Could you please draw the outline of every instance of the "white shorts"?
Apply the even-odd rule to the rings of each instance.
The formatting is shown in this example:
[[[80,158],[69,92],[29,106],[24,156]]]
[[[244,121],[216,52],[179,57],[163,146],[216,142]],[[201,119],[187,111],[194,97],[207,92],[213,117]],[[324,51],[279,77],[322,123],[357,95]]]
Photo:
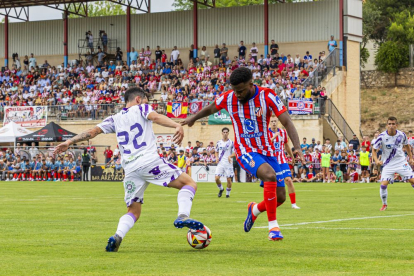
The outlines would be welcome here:
[[[216,168],[215,175],[217,176],[229,178],[233,178],[234,176],[234,171],[233,166],[224,166],[219,164]]]
[[[410,166],[407,162],[406,162],[402,164],[392,165],[388,165],[383,168],[381,175],[381,181],[387,181],[392,184],[394,181],[394,174],[396,173],[400,175],[403,181],[414,178],[414,173]]]
[[[136,202],[143,203],[143,199],[144,193],[149,184],[150,183],[161,186],[167,187],[169,183],[175,180],[181,175],[182,171],[177,167],[165,161],[165,160],[161,158],[146,166],[142,167],[138,170],[133,171],[129,172],[125,172],[124,184],[125,196],[125,201],[127,206],[131,206],[132,202]]]

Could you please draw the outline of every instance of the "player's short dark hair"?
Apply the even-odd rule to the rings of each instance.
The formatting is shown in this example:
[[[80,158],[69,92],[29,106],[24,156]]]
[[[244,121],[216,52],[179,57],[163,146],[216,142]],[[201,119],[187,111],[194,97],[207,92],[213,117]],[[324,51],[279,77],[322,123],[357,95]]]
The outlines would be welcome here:
[[[389,121],[396,121],[397,123],[397,118],[393,116],[392,116],[388,117],[387,123]]]
[[[134,88],[129,88],[126,92],[124,96],[124,99],[126,103],[133,101],[137,96],[140,96],[142,99],[146,97],[145,93],[143,89],[138,87],[132,87]]]
[[[246,83],[252,80],[253,77],[252,74],[251,70],[245,67],[239,67],[233,71],[230,77],[230,81],[231,85],[237,85],[241,83]]]
[[[222,129],[222,132],[226,130],[229,132],[229,128],[225,127]]]

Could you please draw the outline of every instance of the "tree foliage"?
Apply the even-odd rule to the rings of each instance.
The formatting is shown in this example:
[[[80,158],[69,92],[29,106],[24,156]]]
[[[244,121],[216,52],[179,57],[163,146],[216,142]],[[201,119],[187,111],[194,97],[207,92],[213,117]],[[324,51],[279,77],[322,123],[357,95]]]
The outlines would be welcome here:
[[[396,76],[400,68],[408,67],[409,61],[407,54],[408,52],[408,45],[402,43],[397,41],[387,41],[380,46],[376,55],[375,60],[375,64],[377,65],[377,69],[384,72],[391,73],[395,73],[395,86],[397,83]]]
[[[108,16],[121,15],[125,15],[126,13],[126,8],[121,5],[112,2],[104,1],[98,1],[100,2],[96,2],[90,3],[88,5],[88,17]],[[69,18],[77,18],[81,16],[78,16],[73,14],[69,14]],[[135,14],[136,10],[132,8],[131,10],[131,14]],[[72,8],[68,10],[74,12],[74,8]]]
[[[225,7],[232,7],[239,6],[256,5],[263,4],[263,0],[220,0],[216,1],[216,8]],[[171,5],[173,6],[175,10],[191,10],[193,7],[193,2],[190,0],[175,0],[173,4]],[[209,7],[199,4],[198,7],[200,9],[205,9]],[[276,0],[269,0],[269,4],[278,3],[278,1]],[[288,1],[286,2],[292,2],[292,0]],[[209,1],[209,4],[211,4],[211,1]]]
[[[363,4],[363,21],[364,25],[363,30],[365,30],[364,36],[367,36],[367,39],[374,40],[377,44],[381,44],[387,40],[387,36],[388,30],[392,22],[396,20],[396,18],[400,13],[405,11],[411,14],[414,14],[414,9],[413,0],[366,0]]]

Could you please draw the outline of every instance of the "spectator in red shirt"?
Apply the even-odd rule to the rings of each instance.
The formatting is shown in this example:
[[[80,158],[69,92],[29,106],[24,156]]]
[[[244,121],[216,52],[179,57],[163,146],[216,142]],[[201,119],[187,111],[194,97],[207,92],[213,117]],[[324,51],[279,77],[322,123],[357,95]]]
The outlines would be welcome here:
[[[105,160],[105,164],[108,164],[110,161],[113,155],[113,151],[109,148],[111,147],[109,145],[106,150],[104,152]]]
[[[370,152],[370,149],[371,143],[368,139],[368,136],[363,136],[363,141],[361,147],[366,147],[366,151],[369,152]]]

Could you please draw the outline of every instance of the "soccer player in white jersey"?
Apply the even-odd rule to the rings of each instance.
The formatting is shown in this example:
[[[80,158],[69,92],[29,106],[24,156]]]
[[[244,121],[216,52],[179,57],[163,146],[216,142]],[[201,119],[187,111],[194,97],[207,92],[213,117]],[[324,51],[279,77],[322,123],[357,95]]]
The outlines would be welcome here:
[[[410,145],[408,145],[408,140],[406,135],[404,132],[397,130],[397,118],[393,117],[389,117],[387,123],[387,130],[379,135],[373,145],[373,151],[372,155],[375,161],[375,164],[382,165],[383,169],[381,175],[380,195],[382,200],[383,205],[380,211],[385,211],[387,207],[388,190],[387,189],[389,183],[393,184],[394,180],[394,174],[398,173],[402,179],[404,181],[408,180],[414,189],[414,173],[406,159],[403,149],[404,148],[408,155],[410,164],[414,164],[413,158]],[[377,152],[380,148],[382,151],[382,156],[380,161],[377,157]]]
[[[233,162],[232,158],[235,156],[234,151],[234,146],[233,142],[228,138],[229,134],[229,128],[226,127],[222,129],[222,135],[223,139],[218,141],[216,147],[216,159],[218,163],[215,174],[215,179],[217,186],[219,189],[218,197],[221,197],[224,189],[221,182],[220,177],[226,177],[227,179],[226,198],[229,198],[232,186],[232,179],[234,176]]]
[[[164,116],[152,110],[151,106],[147,104],[142,104],[145,94],[141,88],[129,88],[125,94],[126,108],[114,115],[110,116],[97,126],[78,135],[57,146],[54,152],[56,154],[67,150],[70,145],[77,142],[91,139],[102,133],[116,133],[118,143],[122,159],[122,166],[125,172],[124,184],[126,205],[128,210],[127,214],[121,217],[115,235],[109,238],[106,252],[116,252],[125,236],[139,218],[141,213],[141,206],[143,202],[144,192],[150,183],[161,186],[179,189],[177,201],[179,206],[178,217],[174,222],[175,227],[180,228],[186,227],[197,230],[204,228],[204,225],[200,222],[189,218],[193,200],[197,187],[192,178],[175,166],[167,162],[158,155],[155,136],[152,129],[152,123],[175,129],[173,140],[174,144],[180,144],[183,138],[183,129],[181,125]]]

